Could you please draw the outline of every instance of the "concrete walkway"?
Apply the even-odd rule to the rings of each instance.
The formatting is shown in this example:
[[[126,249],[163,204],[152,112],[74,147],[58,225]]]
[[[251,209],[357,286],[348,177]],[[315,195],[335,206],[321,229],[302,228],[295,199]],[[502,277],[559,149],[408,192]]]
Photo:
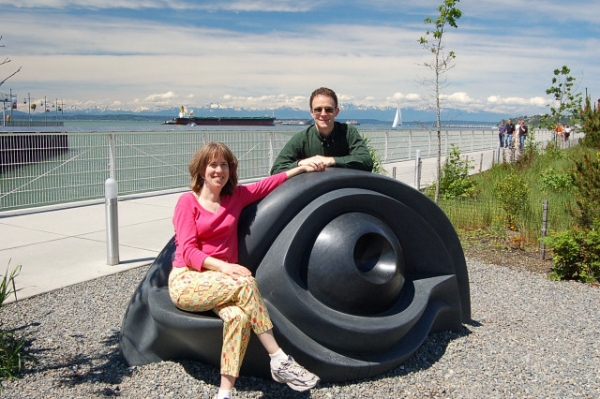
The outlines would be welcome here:
[[[122,200],[118,202],[119,228],[119,265],[107,266],[106,225],[105,204],[100,204],[14,215],[0,215],[0,276],[18,265],[23,267],[15,280],[19,300],[85,281],[130,269],[151,263],[173,235],[172,216],[174,207],[180,193],[134,199]],[[388,175],[415,187],[415,160],[385,165]],[[422,160],[421,188],[435,181],[436,159],[431,158]],[[484,171],[492,166],[493,150],[462,155],[473,159],[476,173],[481,165]],[[13,295],[7,302],[15,301]]]

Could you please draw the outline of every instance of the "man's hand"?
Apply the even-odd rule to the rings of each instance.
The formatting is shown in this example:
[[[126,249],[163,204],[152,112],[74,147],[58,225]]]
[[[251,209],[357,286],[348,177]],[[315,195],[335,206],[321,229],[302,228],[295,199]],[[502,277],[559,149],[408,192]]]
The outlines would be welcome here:
[[[298,166],[310,166],[314,168],[319,171],[323,171],[326,167],[335,166],[335,161],[333,157],[327,157],[319,155],[315,155],[315,156],[298,161]]]

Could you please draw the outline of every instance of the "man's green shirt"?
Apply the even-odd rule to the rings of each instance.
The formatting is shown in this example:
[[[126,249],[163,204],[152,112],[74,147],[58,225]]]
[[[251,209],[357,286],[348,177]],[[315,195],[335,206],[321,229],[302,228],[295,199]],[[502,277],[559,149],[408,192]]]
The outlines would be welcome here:
[[[325,137],[320,134],[314,125],[294,135],[283,148],[276,159],[271,169],[271,174],[273,174],[291,169],[297,166],[298,161],[317,155],[330,157],[334,157],[335,161],[335,167],[358,169],[368,171],[372,171],[373,165],[369,150],[364,140],[356,128],[351,125],[335,122],[333,130],[329,136]]]

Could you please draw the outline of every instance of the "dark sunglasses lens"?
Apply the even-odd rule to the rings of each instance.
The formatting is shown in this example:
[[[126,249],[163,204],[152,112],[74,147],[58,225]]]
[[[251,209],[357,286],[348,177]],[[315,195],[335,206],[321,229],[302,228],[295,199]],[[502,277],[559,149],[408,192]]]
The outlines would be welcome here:
[[[326,108],[317,107],[319,108],[315,108],[314,111],[316,113],[320,113],[324,110],[327,113],[333,113],[334,111],[334,109],[330,107],[324,107]]]

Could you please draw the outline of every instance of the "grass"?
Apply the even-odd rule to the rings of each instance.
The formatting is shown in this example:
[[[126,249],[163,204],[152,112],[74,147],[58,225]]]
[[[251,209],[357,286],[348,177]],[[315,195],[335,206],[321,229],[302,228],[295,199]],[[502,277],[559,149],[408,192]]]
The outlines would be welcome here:
[[[475,184],[474,196],[466,198],[441,199],[439,205],[444,210],[456,229],[464,234],[470,231],[476,231],[486,236],[498,239],[506,238],[521,242],[522,246],[538,246],[542,233],[542,224],[544,212],[544,203],[548,202],[547,223],[546,228],[548,233],[567,230],[573,225],[574,219],[570,210],[574,205],[574,195],[569,173],[575,159],[581,155],[582,150],[579,146],[560,151],[550,146],[543,153],[531,157],[527,160],[514,163],[497,164],[490,170],[470,177]],[[518,210],[509,215],[504,208],[506,198],[511,195],[510,189],[500,193],[495,187],[497,182],[512,174],[516,174],[523,178],[528,192],[527,199],[521,204]]]
[[[15,378],[23,370],[24,364],[28,361],[35,361],[35,358],[28,351],[26,347],[26,340],[22,337],[17,336],[13,331],[5,330],[3,325],[0,320],[0,393],[2,389],[2,380]],[[12,295],[17,299],[17,289],[15,283],[15,279],[21,270],[21,266],[16,266],[9,274],[8,267],[5,274],[0,281],[0,308],[4,306],[4,301]]]

